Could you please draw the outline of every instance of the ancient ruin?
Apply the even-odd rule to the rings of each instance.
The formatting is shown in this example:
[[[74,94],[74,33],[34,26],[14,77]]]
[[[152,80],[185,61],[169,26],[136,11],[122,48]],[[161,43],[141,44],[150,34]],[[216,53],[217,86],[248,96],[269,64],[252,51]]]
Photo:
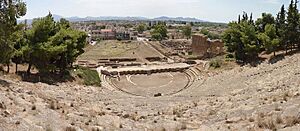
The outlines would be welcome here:
[[[220,40],[210,40],[207,36],[199,34],[197,34],[192,36],[192,44],[191,46],[193,54],[202,57],[211,57],[222,54],[224,50],[223,47],[224,47],[224,43]]]
[[[177,39],[173,40],[167,40],[161,41],[161,44],[165,47],[171,49],[171,53],[174,54],[172,53],[181,54],[185,54],[191,52],[191,42],[192,44],[191,40],[181,39]]]

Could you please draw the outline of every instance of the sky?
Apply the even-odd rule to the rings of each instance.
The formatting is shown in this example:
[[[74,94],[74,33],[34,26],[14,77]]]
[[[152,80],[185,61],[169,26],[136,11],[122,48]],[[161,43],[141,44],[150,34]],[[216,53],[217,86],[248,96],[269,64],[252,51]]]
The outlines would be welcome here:
[[[261,13],[264,12],[275,14],[279,12],[281,5],[284,4],[287,8],[291,0],[24,0],[27,4],[27,15],[21,19],[29,19],[33,18],[40,17],[47,15],[49,11],[53,14],[62,15],[60,16],[69,17],[76,16],[81,17],[92,16],[96,17],[101,16],[139,16],[151,18],[163,16],[176,17],[192,17],[197,18],[203,20],[214,22],[229,22],[237,19],[238,14],[242,14],[243,11],[250,13],[253,13],[254,18],[261,16]]]

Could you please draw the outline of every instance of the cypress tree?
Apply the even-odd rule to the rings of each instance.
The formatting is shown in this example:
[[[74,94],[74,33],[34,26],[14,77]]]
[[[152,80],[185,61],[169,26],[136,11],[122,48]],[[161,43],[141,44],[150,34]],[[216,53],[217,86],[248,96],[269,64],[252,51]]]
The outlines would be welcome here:
[[[248,21],[248,14],[245,12],[243,12],[242,21]]]
[[[288,40],[286,49],[287,51],[289,47],[292,50],[297,42],[298,42],[299,38],[299,15],[297,7],[297,2],[299,1],[293,2],[295,1],[291,0],[291,3],[290,3],[287,15],[287,33],[286,31],[287,39]]]
[[[250,24],[254,25],[253,16],[253,14],[251,13],[249,21]]]
[[[286,34],[286,11],[284,7],[284,6],[283,4],[280,11],[277,15],[276,22],[276,32],[279,38],[281,45],[280,43],[280,48],[283,49],[285,49],[287,46],[287,42],[285,32]]]

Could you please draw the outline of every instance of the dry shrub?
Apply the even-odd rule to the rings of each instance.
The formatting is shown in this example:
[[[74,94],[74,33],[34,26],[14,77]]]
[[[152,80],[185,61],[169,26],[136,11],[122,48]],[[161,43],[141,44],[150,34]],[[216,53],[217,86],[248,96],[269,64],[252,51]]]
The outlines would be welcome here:
[[[53,100],[50,104],[50,109],[55,110],[56,109],[56,105],[54,101]]]
[[[249,120],[249,122],[254,122],[255,121],[253,117],[250,117]]]
[[[276,125],[274,121],[270,118],[268,119],[258,118],[257,122],[257,126],[260,128],[266,129],[270,129],[270,130],[274,131],[278,130],[276,128]]]
[[[214,115],[218,112],[214,110],[210,110],[208,115],[211,115],[209,116]]]
[[[34,110],[36,110],[36,106],[34,104],[31,109]]]
[[[293,116],[289,116],[285,118],[285,123],[287,127],[290,127],[300,123],[300,121],[299,117]]]
[[[134,121],[139,121],[139,116],[135,113],[131,114],[130,114],[128,118]]]
[[[67,127],[65,131],[76,131],[76,128],[74,127],[68,126],[70,127]]]
[[[277,98],[275,97],[273,97],[273,102],[276,102],[277,100]]]
[[[258,114],[259,119],[260,118],[264,118],[265,116],[265,114],[261,112]]]
[[[96,127],[92,128],[92,131],[100,131],[100,129]]]
[[[182,115],[182,111],[180,109],[176,108],[175,109],[174,108],[172,112],[174,116],[175,114],[177,117],[181,117]]]
[[[279,114],[276,118],[276,124],[282,124],[283,122],[283,120],[281,116]]]
[[[275,111],[281,111],[282,110],[281,107],[280,108],[277,104],[275,107]]]
[[[283,98],[284,101],[288,101],[289,96],[289,92],[285,92]]]
[[[53,131],[53,129],[52,128],[48,126],[46,129],[46,131]]]

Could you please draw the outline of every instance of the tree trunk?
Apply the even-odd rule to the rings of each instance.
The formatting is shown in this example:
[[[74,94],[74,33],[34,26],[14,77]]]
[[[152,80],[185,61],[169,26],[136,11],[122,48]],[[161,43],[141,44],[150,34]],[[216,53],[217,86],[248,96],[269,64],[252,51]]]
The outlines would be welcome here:
[[[274,52],[274,58],[276,56],[276,52],[274,50],[273,54]]]
[[[61,69],[59,73],[61,79],[62,78],[64,77],[64,72],[65,74],[64,69]]]
[[[286,44],[285,49],[286,55],[288,52],[288,45]]]
[[[30,75],[30,71],[32,66],[30,63],[27,70],[27,74]]]
[[[18,63],[15,63],[16,72],[14,73],[17,74],[18,72]]]
[[[10,68],[8,63],[7,65],[7,73],[11,72],[10,71]]]

